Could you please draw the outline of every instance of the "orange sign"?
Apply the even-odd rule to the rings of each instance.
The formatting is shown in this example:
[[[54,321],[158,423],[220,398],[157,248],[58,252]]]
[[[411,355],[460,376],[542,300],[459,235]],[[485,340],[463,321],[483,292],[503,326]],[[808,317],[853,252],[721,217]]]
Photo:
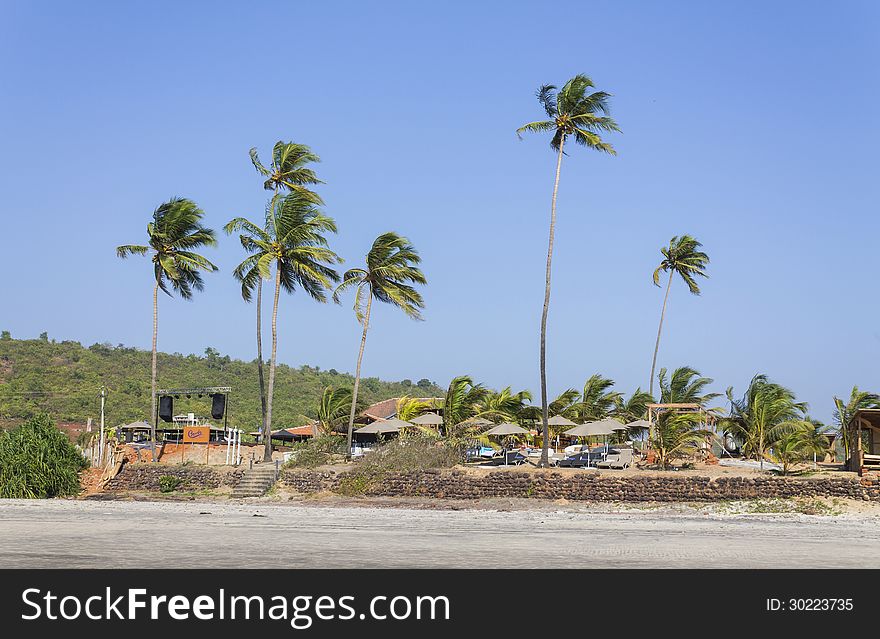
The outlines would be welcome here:
[[[185,426],[183,430],[183,441],[186,443],[208,443],[210,436],[210,426]]]

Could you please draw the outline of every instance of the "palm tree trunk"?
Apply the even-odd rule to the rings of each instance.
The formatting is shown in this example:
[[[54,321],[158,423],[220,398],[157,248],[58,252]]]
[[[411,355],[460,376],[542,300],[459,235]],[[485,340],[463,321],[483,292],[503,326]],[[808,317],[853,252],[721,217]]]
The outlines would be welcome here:
[[[551,288],[551,278],[552,258],[556,218],[556,203],[565,137],[564,134],[560,140],[551,205],[551,212],[548,247],[546,267],[545,291],[541,325],[540,348],[540,369],[542,412],[542,451],[539,463],[539,467],[549,467],[549,456],[548,452],[549,444],[548,408],[546,376],[546,330]]]
[[[668,298],[674,271],[670,270],[670,271],[662,308],[661,315],[653,356],[649,384],[649,394],[653,395],[653,387],[657,357],[659,348],[659,344],[667,305]]]
[[[271,461],[272,455],[271,435],[272,417],[272,410],[276,365],[277,341],[277,315],[281,281],[280,268],[281,264],[276,264],[275,286],[272,319],[271,323],[272,341],[266,407],[266,416],[265,423],[263,427],[264,449],[264,462]]]
[[[158,321],[158,294],[159,286],[158,281],[154,287],[153,298],[153,326],[151,360],[151,456],[152,462],[156,462],[156,435],[158,415],[157,410],[157,343]]]
[[[368,301],[364,318],[363,329],[356,369],[347,433],[347,456],[351,456],[353,430],[359,386],[361,367],[369,323],[372,299],[372,290],[370,290]]]
[[[256,334],[258,357],[258,369],[259,385],[261,408],[261,432],[265,432],[266,424],[267,410],[266,393],[264,377],[264,366],[262,346],[261,313],[262,277],[259,277],[257,284],[256,311],[257,313]]]

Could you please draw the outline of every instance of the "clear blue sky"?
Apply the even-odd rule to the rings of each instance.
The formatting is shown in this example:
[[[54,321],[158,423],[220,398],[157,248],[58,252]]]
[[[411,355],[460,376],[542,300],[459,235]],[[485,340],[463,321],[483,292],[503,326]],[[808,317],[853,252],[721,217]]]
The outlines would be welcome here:
[[[142,241],[154,206],[176,194],[197,200],[216,230],[235,215],[260,217],[266,196],[246,154],[252,145],[266,154],[278,138],[310,144],[321,157],[322,195],[341,229],[332,246],[356,266],[376,235],[389,229],[404,233],[420,248],[428,278],[426,322],[414,323],[392,308],[375,311],[363,373],[392,379],[428,377],[444,385],[456,374],[468,373],[490,386],[538,389],[538,332],[554,157],[543,137],[518,141],[514,129],[541,116],[534,89],[584,71],[613,96],[613,112],[624,133],[611,138],[620,153],[614,158],[575,148],[563,165],[548,351],[550,392],[578,386],[595,370],[611,376],[626,393],[646,385],[663,292],[650,282],[661,248],[674,234],[693,233],[713,259],[702,297],[692,297],[680,282],[673,287],[659,363],[670,368],[687,363],[739,393],[754,373],[763,372],[794,389],[818,418],[830,420],[832,394],[847,394],[853,384],[880,390],[877,286],[880,8],[876,2],[500,2],[373,3],[215,2],[0,2],[0,257],[4,266],[0,327],[25,338],[47,330],[51,338],[150,346],[151,273],[147,259],[117,260],[115,245]],[[242,302],[229,272],[242,256],[236,241],[225,237],[210,257],[222,267],[193,302],[160,299],[160,349],[201,354],[208,345],[237,358],[254,358],[254,308]],[[360,331],[349,306],[320,305],[296,294],[281,303],[279,360],[353,371]]]

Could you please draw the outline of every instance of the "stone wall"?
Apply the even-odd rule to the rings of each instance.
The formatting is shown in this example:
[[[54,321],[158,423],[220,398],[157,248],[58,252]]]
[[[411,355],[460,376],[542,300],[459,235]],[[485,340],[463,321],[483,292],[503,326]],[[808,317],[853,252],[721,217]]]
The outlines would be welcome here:
[[[656,502],[713,501],[766,498],[815,497],[836,497],[880,501],[880,477],[824,477],[820,478],[744,477],[702,477],[690,475],[666,475],[620,476],[587,472],[580,474],[507,472],[501,471],[478,475],[459,470],[393,473],[370,483],[361,492],[368,496],[384,496],[433,497],[455,499],[472,499],[502,497],[579,500],[587,501]],[[281,484],[297,492],[310,493],[325,491],[337,492],[346,490],[345,475],[324,472],[284,470],[281,476]]]
[[[127,463],[123,467],[121,472],[109,482],[106,490],[113,491],[156,491],[160,490],[159,479],[163,476],[173,476],[178,478],[182,481],[176,490],[192,490],[215,489],[225,486],[233,487],[239,483],[244,472],[243,468],[201,466],[197,465],[177,465],[142,463]]]

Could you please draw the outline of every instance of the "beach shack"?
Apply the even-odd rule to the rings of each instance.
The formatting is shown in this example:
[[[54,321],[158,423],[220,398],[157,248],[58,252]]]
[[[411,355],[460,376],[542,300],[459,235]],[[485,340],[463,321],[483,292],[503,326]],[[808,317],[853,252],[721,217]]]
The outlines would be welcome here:
[[[868,471],[880,471],[880,409],[872,408],[870,409],[859,409],[852,417],[847,427],[851,436],[850,441],[852,442],[849,459],[847,461],[847,469],[856,472],[861,475]]]

